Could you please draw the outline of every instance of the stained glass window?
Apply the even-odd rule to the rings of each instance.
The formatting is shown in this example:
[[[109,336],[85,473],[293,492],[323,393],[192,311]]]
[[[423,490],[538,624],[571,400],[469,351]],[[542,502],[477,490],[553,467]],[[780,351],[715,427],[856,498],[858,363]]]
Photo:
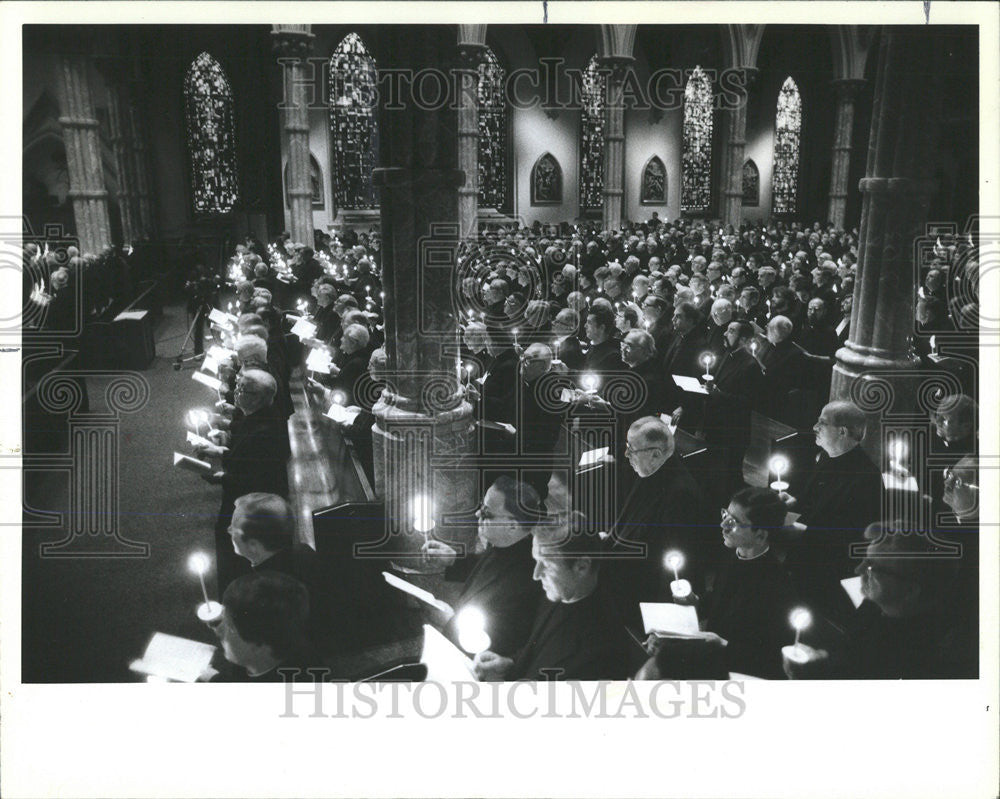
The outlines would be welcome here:
[[[192,63],[187,72],[184,83],[185,109],[192,184],[193,206],[196,213],[226,213],[232,210],[239,197],[234,126],[234,105],[231,87],[225,72],[217,60],[203,51]]]
[[[591,59],[582,75],[581,98],[582,105],[580,159],[580,203],[582,209],[594,209],[603,207],[603,179],[605,136],[606,76],[601,73],[596,54]]]
[[[742,174],[742,205],[749,207],[757,207],[759,204],[759,183],[760,181],[759,170],[752,159],[746,161],[743,167]]]
[[[334,51],[329,63],[330,90],[329,88],[333,192],[335,207],[343,209],[377,209],[377,199],[371,175],[377,160],[377,66],[358,35],[352,32],[345,36]]]
[[[698,212],[707,210],[711,201],[712,141],[713,125],[713,99],[711,82],[700,66],[696,66],[686,84],[684,98],[682,170],[682,193],[681,210],[688,212]]]
[[[782,86],[778,96],[776,117],[773,178],[773,213],[795,213],[797,206],[797,192],[798,184],[802,114],[801,98],[796,84],[792,78],[788,76]]]
[[[504,89],[505,73],[492,49],[487,47],[478,68],[479,73],[477,94],[478,106],[478,128],[479,132],[478,147],[479,202],[482,207],[501,208],[506,202],[506,113]]]

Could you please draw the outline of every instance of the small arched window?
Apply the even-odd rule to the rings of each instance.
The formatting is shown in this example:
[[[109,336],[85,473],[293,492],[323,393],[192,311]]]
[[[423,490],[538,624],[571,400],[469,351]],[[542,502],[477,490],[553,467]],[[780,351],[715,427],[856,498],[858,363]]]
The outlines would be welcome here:
[[[647,162],[643,169],[641,179],[641,200],[642,204],[662,205],[666,203],[667,184],[667,177],[665,165],[659,157],[654,155]]]
[[[759,171],[756,165],[752,159],[748,159],[743,166],[742,175],[742,205],[748,207],[757,207],[760,201],[759,197],[760,181]]]
[[[555,157],[548,153],[544,153],[536,162],[531,171],[531,205],[545,205],[558,204],[562,202],[562,169]]]

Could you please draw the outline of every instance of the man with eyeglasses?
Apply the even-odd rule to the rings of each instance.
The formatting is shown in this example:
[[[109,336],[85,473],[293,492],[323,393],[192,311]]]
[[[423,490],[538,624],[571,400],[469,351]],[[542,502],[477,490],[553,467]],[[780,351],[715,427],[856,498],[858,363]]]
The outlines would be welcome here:
[[[480,609],[485,619],[485,629],[491,640],[491,650],[501,656],[512,657],[526,642],[542,593],[532,577],[533,568],[531,534],[543,514],[540,498],[531,486],[503,474],[489,487],[477,513],[479,553],[467,553],[459,560],[455,548],[431,538],[422,549],[425,560],[445,567],[445,580],[464,582],[452,612],[444,621],[443,632],[457,642],[454,615],[468,606]]]
[[[857,566],[856,573],[862,577],[861,589],[864,600],[848,621],[846,637],[825,650],[800,643],[808,655],[803,662],[784,661],[784,671],[789,678],[910,679],[974,678],[978,672],[978,620],[970,615],[970,607],[953,601],[960,561],[944,552],[935,540],[911,529],[904,520],[891,522],[876,522],[865,530],[864,538],[869,541],[865,560]]]
[[[714,537],[708,531],[715,528],[707,511],[708,504],[703,492],[675,450],[674,437],[668,425],[658,417],[648,416],[635,421],[627,431],[625,455],[636,477],[620,509],[609,539],[614,558],[607,564],[608,587],[617,596],[626,619],[639,628],[638,602],[670,601],[669,578],[663,562],[666,551],[679,549],[686,557],[685,576],[698,590],[707,564],[721,553]]]

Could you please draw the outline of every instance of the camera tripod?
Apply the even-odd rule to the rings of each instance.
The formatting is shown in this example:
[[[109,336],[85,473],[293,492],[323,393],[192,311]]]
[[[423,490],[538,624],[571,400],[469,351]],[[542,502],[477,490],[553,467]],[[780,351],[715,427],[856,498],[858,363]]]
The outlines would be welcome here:
[[[197,311],[179,351],[173,363],[173,367],[175,371],[179,371],[185,363],[204,359],[205,353],[195,353],[189,356],[185,357],[185,352],[189,342],[192,342],[197,325],[204,324],[204,313],[207,306],[201,306]]]

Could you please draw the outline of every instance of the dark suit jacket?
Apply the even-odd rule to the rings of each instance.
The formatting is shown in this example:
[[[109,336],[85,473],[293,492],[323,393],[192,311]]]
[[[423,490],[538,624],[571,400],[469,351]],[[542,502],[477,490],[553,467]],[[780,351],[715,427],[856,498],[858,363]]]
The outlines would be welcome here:
[[[715,365],[712,371],[716,388],[705,400],[705,436],[710,443],[744,442],[749,440],[751,411],[758,408],[764,379],[759,363],[749,352],[742,348],[726,353]]]
[[[287,423],[273,406],[246,416],[234,416],[230,427],[231,438],[228,451],[223,456],[223,508],[229,507],[230,511],[236,498],[252,492],[265,492],[278,494],[287,498],[289,490],[286,465],[290,452],[288,442]]]
[[[662,361],[663,367],[667,374],[675,374],[694,377],[704,373],[704,366],[700,363],[699,358],[707,349],[705,339],[699,330],[693,330],[683,334],[675,333],[663,354]]]
[[[620,343],[614,339],[609,339],[599,344],[591,346],[584,360],[583,371],[588,372],[593,372],[599,375],[614,372],[620,372],[626,369],[620,354]]]
[[[624,617],[631,623],[640,626],[638,602],[670,601],[670,584],[672,577],[664,567],[664,555],[671,549],[679,549],[687,559],[682,572],[698,592],[707,563],[719,555],[717,512],[712,513],[704,493],[676,453],[653,474],[644,478],[636,478],[614,525],[610,542],[611,559],[604,564],[608,590],[616,597]]]
[[[582,367],[584,362],[584,356],[580,341],[576,336],[572,334],[561,340],[553,340],[552,345],[554,357],[562,361],[571,373],[579,371]]]
[[[528,536],[510,547],[501,548],[489,546],[486,552],[476,558],[474,566],[466,578],[461,592],[454,606],[456,613],[463,608],[474,606],[482,611],[486,621],[485,628],[491,640],[490,650],[511,658],[527,641],[542,594],[540,583],[533,580],[532,535]],[[444,633],[454,641],[458,641],[453,618],[444,628]],[[461,565],[457,562],[446,575],[449,579]]]
[[[809,373],[809,364],[803,350],[789,338],[776,346],[768,342],[764,343],[758,353],[758,359],[764,371],[763,407],[768,409],[768,415],[778,421],[787,422],[794,422],[793,415],[794,408],[790,407],[789,392],[802,388]]]
[[[865,527],[881,518],[883,485],[880,470],[869,458],[862,447],[858,446],[836,459],[821,451],[812,472],[799,494],[795,510],[802,514],[800,521],[809,527],[800,539],[790,544],[786,563],[801,593],[823,606],[829,615],[842,617],[850,608],[838,580],[851,576],[859,561],[850,557],[849,547],[852,543],[863,544]]]
[[[635,643],[630,643],[620,619],[615,613],[613,605],[600,585],[590,596],[573,603],[554,603],[542,597],[527,644],[516,659],[508,680],[578,680],[623,679],[634,673],[638,666],[636,655],[641,654]]]

